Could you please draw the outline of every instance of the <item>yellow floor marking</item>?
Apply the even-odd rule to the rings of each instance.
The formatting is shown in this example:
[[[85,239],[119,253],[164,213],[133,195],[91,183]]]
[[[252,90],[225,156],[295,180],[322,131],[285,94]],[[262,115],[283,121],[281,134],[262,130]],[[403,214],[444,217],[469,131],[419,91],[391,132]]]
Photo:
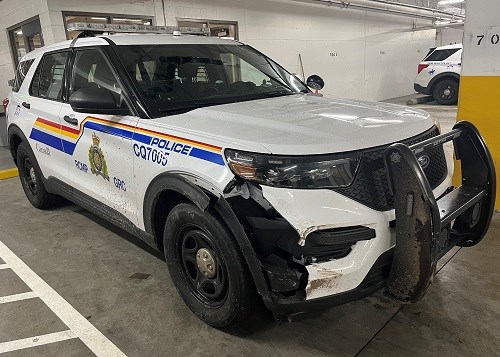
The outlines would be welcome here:
[[[19,175],[18,170],[17,168],[11,168],[13,169],[0,170],[0,180],[2,179],[6,179],[14,177],[16,177]]]

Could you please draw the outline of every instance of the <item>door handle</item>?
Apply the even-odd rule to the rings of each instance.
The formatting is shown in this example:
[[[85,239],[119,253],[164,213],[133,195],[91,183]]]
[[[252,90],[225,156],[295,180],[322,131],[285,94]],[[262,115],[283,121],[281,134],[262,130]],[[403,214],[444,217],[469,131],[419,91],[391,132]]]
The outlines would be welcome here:
[[[27,102],[22,102],[22,106],[28,109],[30,109],[30,104]]]
[[[76,118],[66,115],[63,117],[64,121],[65,121],[73,125],[78,125],[78,120]]]

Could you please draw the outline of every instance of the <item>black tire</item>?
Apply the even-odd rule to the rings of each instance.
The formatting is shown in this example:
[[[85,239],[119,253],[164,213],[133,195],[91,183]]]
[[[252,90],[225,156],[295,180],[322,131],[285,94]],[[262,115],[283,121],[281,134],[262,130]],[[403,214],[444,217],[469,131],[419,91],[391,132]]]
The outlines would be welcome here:
[[[457,103],[458,101],[459,88],[459,84],[456,80],[452,79],[444,79],[437,83],[434,88],[433,92],[433,96],[435,100],[438,104],[445,105],[452,105]]]
[[[17,147],[17,165],[18,167],[20,180],[24,191],[30,203],[35,207],[39,209],[46,209],[52,207],[55,201],[54,195],[48,193],[44,186],[42,174],[36,161],[36,159],[30,151],[27,145],[23,142]]]
[[[171,277],[179,293],[192,312],[207,324],[217,328],[236,330],[249,322],[249,317],[257,311],[262,301],[257,293],[249,271],[237,243],[232,235],[213,213],[202,211],[192,204],[183,203],[176,206],[167,217],[164,235],[164,243],[165,255]],[[203,269],[198,266],[199,256],[207,262],[212,262],[212,271],[205,269],[205,275],[201,273]],[[211,255],[203,258],[202,252],[207,252]]]

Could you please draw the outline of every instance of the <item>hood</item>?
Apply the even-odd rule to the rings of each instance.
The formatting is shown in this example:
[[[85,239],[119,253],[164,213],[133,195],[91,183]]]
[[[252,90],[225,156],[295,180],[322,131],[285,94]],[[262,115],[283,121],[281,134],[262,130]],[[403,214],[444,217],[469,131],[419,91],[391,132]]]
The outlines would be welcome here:
[[[169,128],[181,130],[187,134],[191,133],[197,137],[202,137],[214,144],[241,150],[256,150],[260,147],[264,151],[275,154],[302,155],[331,153],[351,151],[384,145],[415,136],[431,128],[434,123],[433,118],[427,113],[423,111],[386,103],[374,103],[351,100],[330,99],[309,94],[298,94],[288,96],[220,105],[196,109],[192,111],[155,120],[159,125],[166,124]]]

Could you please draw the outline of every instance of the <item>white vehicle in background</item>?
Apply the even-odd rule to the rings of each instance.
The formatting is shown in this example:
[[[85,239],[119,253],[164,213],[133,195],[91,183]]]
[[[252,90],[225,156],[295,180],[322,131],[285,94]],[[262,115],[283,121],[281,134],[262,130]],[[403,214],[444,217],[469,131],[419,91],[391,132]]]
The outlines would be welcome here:
[[[441,46],[431,50],[421,63],[418,66],[418,73],[415,79],[414,88],[419,94],[431,95],[438,104],[449,105],[456,104],[458,100],[458,94],[461,69],[462,44],[455,44],[453,45]]]
[[[330,99],[313,94],[308,88],[321,89],[324,83],[319,76],[309,76],[306,85],[264,54],[237,41],[200,36],[183,36],[177,31],[171,34],[115,35],[81,38],[37,49],[21,59],[7,107],[9,146],[28,200],[37,208],[49,208],[58,194],[138,236],[165,254],[173,283],[190,309],[205,322],[218,328],[248,324],[262,302],[280,320],[360,299],[384,287],[397,299],[409,302],[422,298],[432,280],[437,260],[455,245],[471,246],[479,242],[487,231],[493,211],[495,176],[491,157],[478,131],[468,122],[457,123],[452,132],[442,135],[435,119],[424,111],[383,103]],[[443,150],[442,143],[453,140],[461,159],[464,185],[452,188],[453,158]],[[91,29],[92,24],[81,24],[81,28]]]

